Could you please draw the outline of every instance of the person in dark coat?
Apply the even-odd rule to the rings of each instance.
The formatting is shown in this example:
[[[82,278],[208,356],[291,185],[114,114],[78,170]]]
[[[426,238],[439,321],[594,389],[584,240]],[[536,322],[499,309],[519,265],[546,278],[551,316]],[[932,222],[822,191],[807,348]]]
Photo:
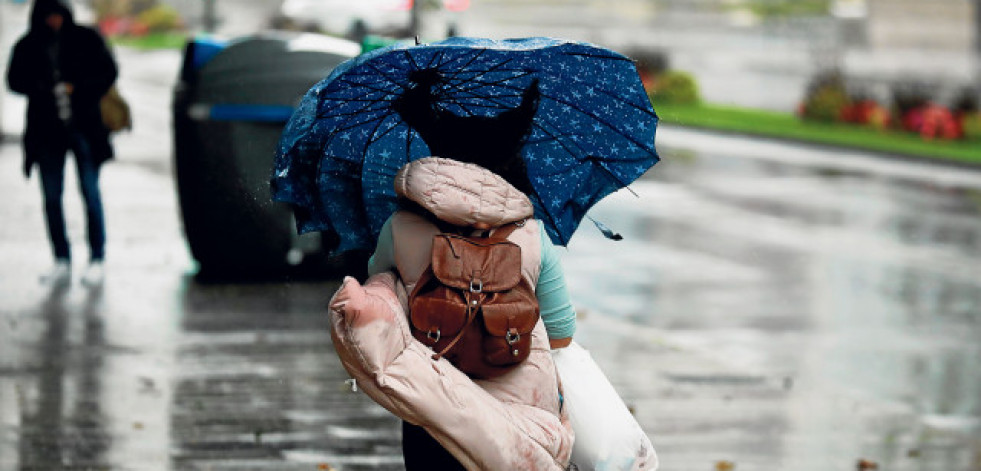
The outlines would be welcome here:
[[[118,73],[116,64],[103,38],[93,29],[76,24],[66,0],[34,0],[29,32],[19,39],[13,48],[7,74],[7,82],[10,90],[27,96],[28,102],[26,127],[23,139],[24,153],[23,173],[28,179],[34,167],[38,167],[43,193],[47,228],[56,263],[53,272],[45,279],[64,280],[70,276],[71,256],[63,210],[62,199],[67,152],[71,149],[75,161],[81,190],[86,210],[90,263],[82,282],[101,282],[102,262],[105,256],[105,222],[98,181],[101,164],[114,156],[108,132],[101,119],[100,100],[114,83]]]

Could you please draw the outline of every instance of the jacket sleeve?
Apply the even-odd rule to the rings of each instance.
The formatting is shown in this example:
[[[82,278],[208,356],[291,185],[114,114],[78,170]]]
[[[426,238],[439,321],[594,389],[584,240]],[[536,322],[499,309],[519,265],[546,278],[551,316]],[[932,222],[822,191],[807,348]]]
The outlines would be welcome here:
[[[103,38],[95,31],[86,27],[79,27],[86,43],[87,59],[86,57],[87,72],[74,79],[75,94],[82,100],[97,101],[103,96],[116,81],[118,74],[117,65]]]
[[[6,78],[8,87],[14,92],[26,95],[30,97],[39,93],[52,93],[54,83],[50,78],[40,77],[38,73],[37,57],[30,52],[29,42],[25,39],[21,39],[15,46],[11,55]]]
[[[493,380],[474,382],[445,359],[434,360],[430,349],[411,336],[404,297],[400,295],[397,280],[393,273],[383,273],[369,278],[363,286],[348,276],[329,302],[332,343],[344,368],[355,380],[360,389],[381,406],[408,422],[422,426],[468,470],[563,471],[568,464],[574,438],[568,413],[559,410],[558,392],[560,388],[550,352],[534,349],[532,356],[508,374]]]

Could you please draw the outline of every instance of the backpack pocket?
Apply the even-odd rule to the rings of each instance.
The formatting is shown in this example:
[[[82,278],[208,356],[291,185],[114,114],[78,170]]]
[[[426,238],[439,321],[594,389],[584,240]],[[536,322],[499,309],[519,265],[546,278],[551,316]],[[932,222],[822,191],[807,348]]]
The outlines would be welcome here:
[[[480,317],[485,332],[482,341],[484,361],[495,366],[507,366],[519,363],[528,358],[531,348],[531,334],[540,317],[539,308],[532,290],[526,281],[522,280],[518,287],[506,293],[497,294],[491,298],[497,298],[483,304]]]
[[[433,289],[427,291],[424,296],[418,296],[413,299],[410,308],[410,324],[414,330],[413,335],[422,342],[436,351],[441,351],[467,324],[467,305],[461,301],[459,293],[455,290],[442,286],[437,283],[431,283],[435,285]]]

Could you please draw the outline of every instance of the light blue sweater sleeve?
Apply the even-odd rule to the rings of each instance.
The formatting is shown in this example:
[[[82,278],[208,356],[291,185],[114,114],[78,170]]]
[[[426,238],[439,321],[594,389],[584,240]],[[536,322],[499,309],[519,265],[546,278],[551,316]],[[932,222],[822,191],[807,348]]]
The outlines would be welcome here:
[[[368,261],[368,276],[370,276],[387,271],[395,271],[396,267],[394,255],[394,244],[391,227],[391,217],[384,224],[380,232],[375,251]]]
[[[539,278],[536,289],[541,315],[550,339],[556,339],[572,337],[576,329],[576,313],[571,303],[560,262],[559,253],[548,237],[543,227],[540,231],[541,237],[541,266]]]

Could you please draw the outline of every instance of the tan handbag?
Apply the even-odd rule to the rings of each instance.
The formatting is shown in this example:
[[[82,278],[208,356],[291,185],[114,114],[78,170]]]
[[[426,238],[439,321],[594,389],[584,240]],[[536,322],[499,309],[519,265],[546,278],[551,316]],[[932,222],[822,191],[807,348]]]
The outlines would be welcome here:
[[[501,227],[488,237],[471,237],[449,233],[434,235],[432,261],[410,296],[410,325],[414,337],[434,350],[433,359],[444,357],[465,373],[474,378],[491,378],[507,372],[512,367],[528,358],[531,346],[531,334],[540,316],[538,303],[532,286],[521,274],[521,247],[505,238],[514,230],[518,222]]]
[[[130,107],[120,94],[116,86],[114,84],[100,100],[100,108],[103,122],[106,128],[111,132],[117,132],[131,129],[132,125]]]

